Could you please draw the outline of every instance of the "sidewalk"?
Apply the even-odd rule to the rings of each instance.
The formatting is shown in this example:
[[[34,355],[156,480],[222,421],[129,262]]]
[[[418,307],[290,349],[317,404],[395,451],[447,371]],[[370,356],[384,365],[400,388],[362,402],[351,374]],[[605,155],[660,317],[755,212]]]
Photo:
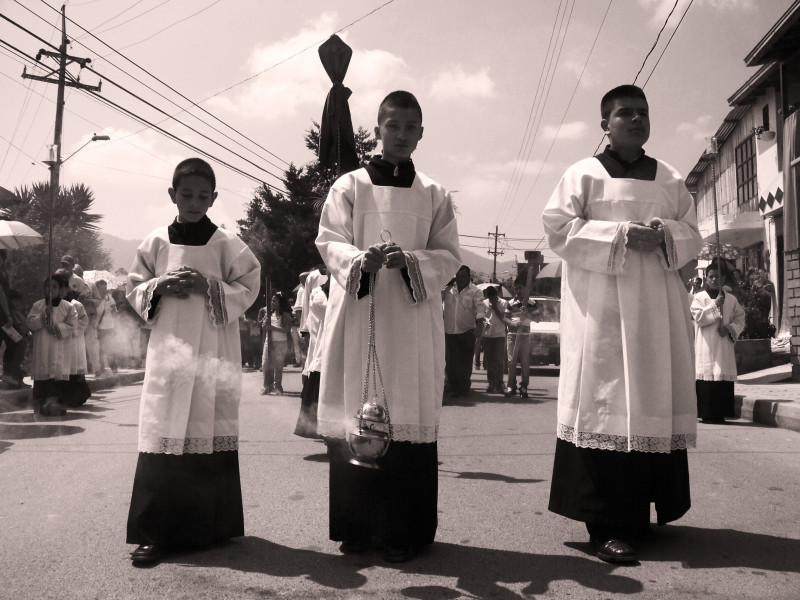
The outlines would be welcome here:
[[[87,382],[93,392],[122,385],[128,385],[140,382],[144,379],[144,369],[120,369],[116,374],[109,372],[98,378],[93,375],[86,375]],[[10,410],[18,410],[19,408],[32,406],[32,387],[16,390],[0,389],[0,413]],[[31,379],[26,377],[25,383],[31,385]]]
[[[782,428],[800,432],[800,383],[791,381],[791,364],[782,364],[764,370],[741,375],[735,385],[735,408],[741,419],[758,424]]]

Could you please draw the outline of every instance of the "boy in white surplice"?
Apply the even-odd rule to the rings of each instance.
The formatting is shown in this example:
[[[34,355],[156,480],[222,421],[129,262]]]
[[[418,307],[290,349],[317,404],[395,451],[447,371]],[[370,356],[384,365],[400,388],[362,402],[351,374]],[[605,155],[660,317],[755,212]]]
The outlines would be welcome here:
[[[326,438],[330,460],[330,539],[342,542],[343,553],[364,550],[374,535],[382,539],[387,561],[402,561],[411,558],[414,549],[433,542],[437,524],[437,435],[444,383],[445,341],[440,291],[461,264],[456,220],[451,199],[442,187],[415,169],[410,157],[422,135],[422,112],[414,95],[401,91],[388,95],[380,105],[375,133],[382,144],[382,156],[372,158],[368,166],[344,175],[334,183],[324,204],[316,244],[331,276],[322,353],[318,421],[318,433]],[[369,337],[369,274],[375,274],[375,340],[395,438],[377,471],[348,464],[347,432],[357,425]],[[381,233],[389,231],[392,242],[382,243]]]
[[[206,545],[244,534],[238,459],[238,411],[241,388],[241,349],[238,320],[256,299],[260,284],[260,265],[251,251],[236,235],[213,224],[205,214],[217,198],[214,172],[206,162],[194,157],[181,162],[175,170],[169,194],[179,213],[173,224],[152,231],[140,245],[128,276],[127,300],[151,328],[139,418],[139,454],[127,526],[127,543],[140,544],[132,554],[134,564],[157,562],[164,551],[176,547]]]
[[[585,523],[599,558],[611,562],[631,562],[638,559],[631,543],[649,528],[651,501],[655,503],[659,525],[680,518],[690,507],[689,478],[686,448],[695,445],[696,431],[693,336],[685,288],[677,269],[695,257],[701,246],[693,200],[679,174],[667,164],[647,156],[642,149],[650,134],[648,104],[643,91],[636,86],[621,86],[608,92],[601,101],[601,125],[610,140],[605,152],[569,167],[544,210],[543,221],[550,248],[563,259],[561,338],[561,368],[558,397],[557,438],[549,510]]]

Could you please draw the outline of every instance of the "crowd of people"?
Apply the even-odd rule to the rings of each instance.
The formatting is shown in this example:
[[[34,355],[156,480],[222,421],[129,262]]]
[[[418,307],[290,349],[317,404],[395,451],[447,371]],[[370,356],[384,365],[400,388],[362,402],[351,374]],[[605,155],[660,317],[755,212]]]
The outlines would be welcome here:
[[[291,342],[295,361],[303,363],[303,389],[295,434],[325,441],[329,463],[329,535],[345,554],[364,552],[378,542],[388,562],[406,562],[434,541],[438,520],[438,432],[446,382],[449,396],[468,395],[477,334],[481,335],[490,393],[527,396],[530,323],[539,317],[524,277],[515,281],[515,297],[507,302],[490,286],[484,294],[470,280],[470,269],[461,262],[455,209],[450,195],[410,161],[423,133],[421,106],[412,94],[398,90],[381,101],[375,132],[383,151],[365,166],[342,176],[332,185],[323,207],[316,242],[323,264],[303,275],[292,310],[280,293],[252,321],[242,318],[260,293],[260,264],[249,248],[234,234],[216,226],[206,214],[217,199],[216,178],[209,163],[195,157],[177,164],[168,193],[178,212],[173,222],[150,233],[138,248],[126,288],[127,302],[151,331],[139,418],[138,456],[127,525],[127,542],[137,546],[130,556],[135,566],[153,565],[165,552],[219,543],[245,533],[238,455],[238,427],[242,364],[263,369],[263,393],[282,392],[282,371]],[[643,146],[650,136],[649,104],[642,89],[627,84],[610,90],[600,101],[601,124],[609,143],[603,152],[568,167],[541,216],[549,246],[563,261],[561,352],[555,450],[548,509],[584,524],[599,559],[613,563],[635,563],[638,543],[649,534],[652,503],[660,526],[681,518],[691,507],[687,449],[696,444],[698,407],[715,406],[728,387],[730,350],[742,324],[733,289],[726,293],[721,267],[708,268],[705,291],[695,290],[690,308],[678,269],[697,256],[701,246],[694,205],[682,178],[667,164],[644,154]],[[71,276],[57,272],[45,282],[45,299],[36,302],[26,322],[35,335],[34,397],[41,410],[54,407],[50,397],[76,392],[82,363],[68,354],[73,340],[92,325],[88,309],[83,317],[69,293]],[[370,407],[372,433],[388,433],[380,456],[367,468],[349,442],[366,405]],[[102,331],[100,311],[117,317],[110,304],[95,303],[95,328]],[[0,304],[7,322],[12,310]],[[517,388],[516,363],[523,365]]]

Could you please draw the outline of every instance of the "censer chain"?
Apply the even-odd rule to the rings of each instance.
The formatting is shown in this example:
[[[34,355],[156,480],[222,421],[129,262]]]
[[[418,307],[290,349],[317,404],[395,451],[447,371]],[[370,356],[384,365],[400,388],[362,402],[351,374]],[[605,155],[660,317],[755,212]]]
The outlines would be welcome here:
[[[391,421],[388,404],[377,354],[375,338],[374,288],[376,277],[376,273],[371,273],[369,279],[369,342],[367,359],[365,367],[364,380],[364,386],[362,392],[362,408],[367,402],[369,393],[370,375],[371,375],[374,396],[377,397],[377,385],[380,383],[381,393],[383,400],[389,434],[389,438],[393,439],[393,428]],[[363,410],[359,410],[359,428],[363,430],[364,424],[364,417]]]

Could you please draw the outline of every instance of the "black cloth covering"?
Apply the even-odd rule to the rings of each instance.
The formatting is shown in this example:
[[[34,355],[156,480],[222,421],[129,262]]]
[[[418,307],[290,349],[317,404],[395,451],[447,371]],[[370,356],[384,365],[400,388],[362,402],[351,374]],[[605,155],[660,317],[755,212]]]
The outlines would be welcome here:
[[[139,453],[127,526],[127,544],[155,544],[165,546],[201,546],[244,535],[244,522],[238,456],[238,451],[223,451],[209,454],[185,454],[181,455],[146,453]]]
[[[594,156],[601,163],[611,178],[623,178],[654,181],[656,176],[658,163],[654,158],[647,156],[643,150],[641,155],[636,159],[632,161],[627,161],[623,159],[614,151],[608,145],[602,153]]]
[[[588,524],[620,528],[646,528],[650,521],[650,502],[655,503],[658,525],[680,519],[691,507],[687,450],[675,450],[669,453],[622,452],[580,447],[557,438],[549,505],[549,511]]]
[[[317,434],[317,417],[320,381],[320,371],[310,371],[308,377],[303,379],[303,385],[301,395],[301,406],[294,434],[298,436],[306,438],[318,439],[322,437]]]
[[[433,543],[437,527],[438,485],[438,458],[437,443],[416,443],[392,441],[385,456],[379,460],[380,469],[371,469],[350,464],[351,453],[345,439],[326,439],[330,463],[329,491],[330,495],[329,532],[330,540],[369,543],[373,537],[380,538],[384,543],[399,546],[413,545],[418,547]]]
[[[730,381],[714,381],[696,380],[696,385],[698,417],[705,420],[719,421],[728,418],[734,418],[734,382]]]

